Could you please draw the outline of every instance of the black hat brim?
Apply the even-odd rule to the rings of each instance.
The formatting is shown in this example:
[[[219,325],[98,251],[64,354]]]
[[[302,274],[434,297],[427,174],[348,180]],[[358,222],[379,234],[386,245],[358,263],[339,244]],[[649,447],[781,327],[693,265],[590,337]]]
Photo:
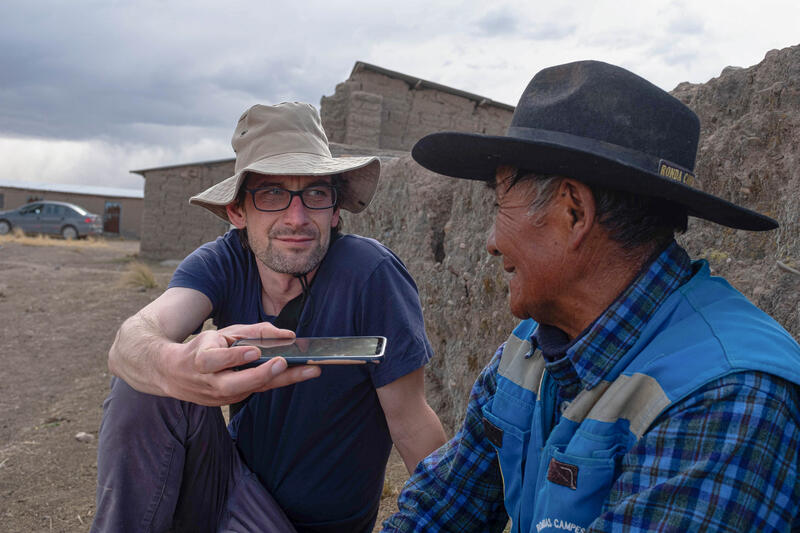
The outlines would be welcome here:
[[[514,136],[495,136],[469,133],[445,132],[430,134],[419,140],[412,149],[412,157],[425,168],[437,173],[458,178],[485,181],[494,180],[497,166],[508,165],[547,175],[557,175],[574,178],[584,183],[663,199],[685,206],[689,215],[701,218],[733,228],[758,231],[770,230],[778,227],[778,223],[773,219],[658,174],[656,165],[645,161],[649,156],[615,145],[541,130],[529,129],[524,134],[526,138]],[[649,165],[653,167],[653,171],[643,170]]]

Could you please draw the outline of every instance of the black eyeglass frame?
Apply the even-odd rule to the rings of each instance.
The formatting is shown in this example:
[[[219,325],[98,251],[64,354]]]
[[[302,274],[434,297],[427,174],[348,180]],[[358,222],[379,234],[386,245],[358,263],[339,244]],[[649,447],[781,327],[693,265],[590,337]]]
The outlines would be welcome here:
[[[250,192],[253,203],[255,209],[262,212],[278,212],[288,209],[292,202],[295,196],[299,197],[303,206],[308,209],[315,210],[323,210],[335,207],[338,199],[338,190],[333,184],[319,184],[310,186],[300,190],[292,190],[276,185],[274,185],[252,188],[243,187],[245,191]],[[278,209],[263,209],[258,207],[255,200],[255,193],[259,191],[270,189],[280,189],[289,193],[289,199],[285,207]],[[332,193],[332,204],[325,207],[313,207],[308,205],[303,197],[303,193],[310,189],[329,188]]]

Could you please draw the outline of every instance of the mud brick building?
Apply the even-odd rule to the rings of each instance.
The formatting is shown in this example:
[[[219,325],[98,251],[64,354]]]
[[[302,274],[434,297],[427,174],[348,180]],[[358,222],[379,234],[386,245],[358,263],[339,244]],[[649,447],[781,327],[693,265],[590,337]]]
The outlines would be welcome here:
[[[104,233],[108,235],[118,235],[122,237],[135,239],[140,237],[143,206],[143,195],[140,191],[122,188],[67,184],[51,184],[24,182],[0,182],[0,211],[13,209],[32,201],[44,200],[70,202],[77,205],[93,213],[103,216]]]
[[[361,62],[356,62],[348,79],[337,86],[333,95],[322,97],[320,108],[322,122],[335,156],[352,155],[377,155],[385,162],[407,154],[417,139],[429,133],[445,130],[501,134],[506,130],[513,112],[512,106],[490,100],[484,97]],[[231,159],[183,164],[131,171],[145,178],[141,241],[140,254],[151,259],[181,259],[201,244],[217,237],[228,229],[227,224],[205,210],[189,204],[188,198],[233,174],[235,161]],[[391,174],[401,167],[385,167],[383,180],[392,180]]]
[[[208,211],[189,204],[187,199],[223,179],[232,175],[234,171],[234,159],[221,160],[183,164],[131,171],[142,176],[145,180],[144,189],[144,208],[142,218],[142,234],[140,242],[140,256],[150,259],[181,259],[201,244],[214,239],[226,231],[229,226]]]
[[[357,61],[348,80],[337,85],[334,95],[321,97],[321,114],[324,128],[331,142],[357,146],[409,151],[416,141],[423,136],[437,131],[448,130],[502,135],[508,126],[514,107],[509,105],[492,101],[484,97]]]

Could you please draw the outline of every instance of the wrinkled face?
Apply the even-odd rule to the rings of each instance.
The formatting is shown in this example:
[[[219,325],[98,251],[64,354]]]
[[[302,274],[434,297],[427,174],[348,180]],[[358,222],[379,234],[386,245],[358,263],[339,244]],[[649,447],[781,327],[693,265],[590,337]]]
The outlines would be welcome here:
[[[242,209],[244,213],[250,247],[258,260],[265,266],[275,272],[289,274],[300,274],[309,272],[316,268],[326,254],[330,241],[331,229],[338,224],[339,216],[338,206],[325,209],[309,209],[304,206],[299,196],[294,196],[288,208],[282,211],[268,212],[260,211],[255,208],[252,193],[247,192]],[[331,183],[331,176],[270,176],[251,174],[243,185],[250,189],[268,186],[277,186],[292,190],[300,190],[315,185]]]
[[[551,318],[556,309],[559,296],[569,288],[565,282],[568,266],[565,262],[566,244],[548,204],[535,213],[530,213],[530,205],[537,194],[531,181],[521,181],[509,189],[506,180],[513,174],[514,168],[500,167],[497,172],[495,186],[497,205],[494,223],[487,242],[487,249],[491,255],[502,256],[504,270],[510,274],[509,285],[509,303],[512,313],[519,318],[533,318],[539,322],[552,324]]]

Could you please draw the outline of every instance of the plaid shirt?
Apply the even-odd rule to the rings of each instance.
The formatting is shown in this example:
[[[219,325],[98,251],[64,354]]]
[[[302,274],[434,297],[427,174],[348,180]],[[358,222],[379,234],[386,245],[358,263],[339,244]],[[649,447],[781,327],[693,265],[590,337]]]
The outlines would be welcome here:
[[[601,514],[587,531],[800,531],[800,395],[797,387],[777,377],[756,372],[735,373],[706,385],[668,410],[623,458],[620,475],[612,487]],[[422,461],[406,484],[398,500],[399,512],[384,522],[384,531],[426,531],[501,532],[507,521],[503,503],[503,486],[495,450],[483,433],[482,407],[493,399],[502,346],[473,385],[463,426],[449,442]],[[548,363],[547,369],[558,382],[565,400],[575,396],[582,388],[598,384],[618,359],[635,343],[647,321],[658,306],[693,274],[687,254],[673,241],[589,328],[567,347],[564,356]]]

